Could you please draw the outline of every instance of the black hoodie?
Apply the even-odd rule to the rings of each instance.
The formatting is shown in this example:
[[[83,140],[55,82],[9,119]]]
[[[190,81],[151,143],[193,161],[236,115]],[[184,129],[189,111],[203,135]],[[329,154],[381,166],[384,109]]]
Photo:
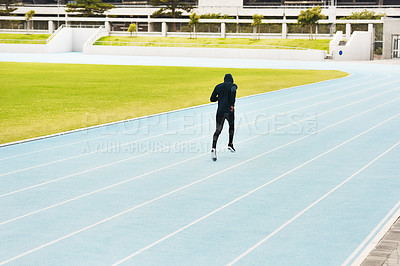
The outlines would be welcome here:
[[[224,82],[219,84],[215,87],[210,99],[211,102],[215,102],[218,101],[218,107],[217,114],[219,115],[223,115],[231,112],[231,106],[234,106],[235,102],[236,93],[237,87],[237,85],[233,83],[233,78],[231,74],[226,74],[224,78]]]

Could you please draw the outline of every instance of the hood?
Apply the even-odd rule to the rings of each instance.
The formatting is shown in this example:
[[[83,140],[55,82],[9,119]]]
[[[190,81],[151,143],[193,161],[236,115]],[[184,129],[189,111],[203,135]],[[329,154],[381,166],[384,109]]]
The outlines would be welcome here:
[[[224,78],[224,82],[229,82],[233,83],[233,78],[231,74],[226,74]]]

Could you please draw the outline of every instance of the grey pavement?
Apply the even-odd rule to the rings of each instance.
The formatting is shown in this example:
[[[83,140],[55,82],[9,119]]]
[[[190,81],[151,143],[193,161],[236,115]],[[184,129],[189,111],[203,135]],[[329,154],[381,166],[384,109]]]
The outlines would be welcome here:
[[[399,217],[382,239],[379,242],[362,263],[361,266],[400,266],[400,217]]]
[[[396,65],[400,65],[400,58],[395,58],[397,59],[385,59],[379,60],[367,61],[368,63],[377,64],[387,64]]]

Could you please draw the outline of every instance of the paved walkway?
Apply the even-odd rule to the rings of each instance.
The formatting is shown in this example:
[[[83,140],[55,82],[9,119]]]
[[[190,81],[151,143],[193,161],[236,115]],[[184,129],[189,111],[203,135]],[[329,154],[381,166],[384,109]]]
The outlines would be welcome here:
[[[379,242],[371,253],[366,258],[361,265],[364,266],[375,266],[379,265],[390,266],[396,266],[400,265],[400,217],[393,225],[383,238]]]
[[[395,58],[397,59],[388,59],[378,60],[370,61],[367,63],[380,64],[385,64],[396,65],[400,65],[400,58]]]

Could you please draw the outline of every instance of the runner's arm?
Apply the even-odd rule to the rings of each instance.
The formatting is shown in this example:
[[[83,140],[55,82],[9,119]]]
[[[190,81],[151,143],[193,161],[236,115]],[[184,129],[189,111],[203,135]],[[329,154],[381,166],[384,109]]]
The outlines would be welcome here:
[[[211,103],[212,102],[214,102],[218,101],[218,96],[217,87],[215,87],[210,98]]]
[[[230,102],[231,107],[234,107],[235,106],[235,102],[237,87],[238,86],[234,84],[231,88],[231,104]]]

